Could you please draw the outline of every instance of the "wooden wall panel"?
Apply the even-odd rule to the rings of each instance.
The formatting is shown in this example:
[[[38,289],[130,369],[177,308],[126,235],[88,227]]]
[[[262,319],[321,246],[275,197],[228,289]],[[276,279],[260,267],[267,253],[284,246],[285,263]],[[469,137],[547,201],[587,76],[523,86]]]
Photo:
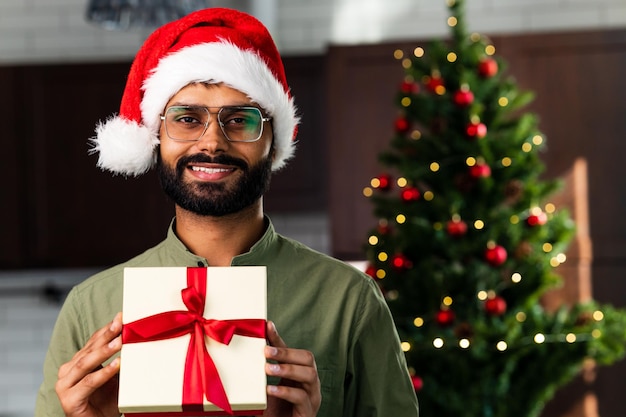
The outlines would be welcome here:
[[[25,220],[23,208],[24,202],[22,198],[24,187],[23,178],[19,172],[24,156],[21,150],[21,142],[24,136],[20,135],[21,126],[11,123],[19,111],[17,103],[8,98],[18,95],[15,83],[15,71],[11,68],[0,68],[0,90],[3,98],[0,102],[0,112],[2,123],[2,133],[0,137],[0,147],[2,151],[2,162],[0,162],[0,218],[2,222],[0,228],[0,265],[16,266],[23,262],[23,256],[25,240],[21,228]]]
[[[392,102],[403,76],[403,69],[393,57],[393,51],[399,47],[408,50],[412,44],[335,47],[330,49],[328,59],[328,111],[327,115],[328,159],[331,175],[328,185],[331,222],[331,238],[333,254],[342,259],[362,259],[361,249],[366,239],[366,231],[376,224],[371,212],[373,208],[363,196],[362,191],[372,178],[382,171],[376,157],[386,146],[391,138],[394,117],[397,111]]]
[[[129,67],[127,63],[101,65],[41,66],[26,67],[20,70],[22,90],[28,119],[17,122],[26,127],[23,144],[29,157],[21,170],[25,178],[27,198],[26,213],[29,220],[25,236],[28,241],[26,267],[79,267],[112,264],[136,255],[161,239],[173,212],[165,200],[154,175],[147,175],[138,179],[115,177],[96,168],[97,156],[88,156],[88,140],[93,134],[96,123],[118,111],[124,84]]]
[[[325,66],[325,56],[298,56],[283,58],[287,79],[301,119],[296,138],[296,148],[295,157],[280,171],[273,176],[270,190],[264,198],[265,209],[268,213],[307,212],[321,212],[327,210],[327,202],[326,181],[328,175],[325,160],[326,139],[325,135],[324,122],[327,110],[325,106],[324,70]]]
[[[548,150],[544,158],[548,176],[554,176],[566,170],[577,157],[584,157],[588,161],[589,175],[589,205],[595,262],[603,262],[607,259],[624,258],[626,251],[626,219],[622,214],[626,199],[626,180],[624,158],[626,154],[626,83],[626,30],[619,31],[585,32],[563,35],[530,35],[522,37],[503,37],[497,39],[498,50],[508,61],[512,72],[522,87],[535,91],[538,95],[531,107],[541,117],[540,125],[548,139]]]

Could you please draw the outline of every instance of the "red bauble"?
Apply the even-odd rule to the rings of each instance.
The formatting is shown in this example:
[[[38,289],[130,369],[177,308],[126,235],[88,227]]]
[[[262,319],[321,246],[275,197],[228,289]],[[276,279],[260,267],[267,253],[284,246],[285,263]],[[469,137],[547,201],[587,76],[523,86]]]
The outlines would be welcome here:
[[[479,139],[484,137],[487,133],[487,128],[485,124],[478,122],[480,123],[471,123],[466,126],[466,132],[467,136],[471,138],[475,138]]]
[[[388,191],[391,187],[392,183],[391,180],[391,176],[387,174],[381,174],[381,175],[377,177],[379,184],[376,188],[383,191]]]
[[[506,261],[507,257],[507,252],[505,248],[499,245],[495,245],[495,246],[487,248],[484,254],[486,260],[490,265],[495,266],[500,266]]]
[[[401,195],[401,199],[405,202],[411,202],[416,201],[420,198],[421,194],[417,188],[413,187],[407,187],[402,190]]]
[[[411,268],[413,265],[411,260],[403,254],[399,253],[392,256],[391,261],[391,266],[397,271],[401,272]]]
[[[453,311],[449,309],[442,309],[437,312],[436,316],[436,320],[437,324],[443,327],[449,326],[453,323],[455,319],[455,315]]]
[[[400,89],[403,93],[408,94],[417,94],[419,91],[419,86],[417,83],[408,81],[403,81],[400,86]]]
[[[496,296],[486,300],[484,305],[486,313],[492,316],[500,316],[506,312],[507,305],[505,300],[502,297]]]
[[[431,92],[436,93],[438,88],[443,87],[444,87],[444,83],[443,79],[437,76],[433,76],[429,77],[425,84],[427,90]]]
[[[486,178],[490,176],[491,174],[491,170],[489,166],[489,165],[482,163],[478,163],[470,167],[470,175],[475,178]]]
[[[447,222],[446,228],[447,232],[450,236],[459,237],[465,235],[468,229],[467,225],[464,221],[460,220],[451,220]]]
[[[373,278],[376,278],[376,268],[374,265],[370,264],[369,263],[365,271],[366,274]]]
[[[412,375],[414,376],[411,376],[411,379],[414,390],[417,392],[421,390],[423,386],[423,379],[416,375]]]
[[[461,107],[465,107],[470,105],[474,100],[474,95],[471,90],[470,90],[466,88],[461,88],[463,89],[459,90],[454,94],[453,99],[455,103],[456,104]]]
[[[492,77],[497,74],[498,70],[498,64],[496,60],[492,58],[483,58],[478,65],[478,71],[479,75],[485,78]]]
[[[539,226],[544,225],[547,221],[547,217],[546,213],[542,211],[542,212],[537,213],[529,215],[526,221],[529,226]]]
[[[381,235],[386,235],[390,233],[391,231],[391,227],[387,224],[379,224],[377,228],[378,233]]]
[[[410,124],[408,120],[405,117],[401,116],[396,119],[394,123],[394,127],[396,132],[403,134],[409,131],[410,129]]]

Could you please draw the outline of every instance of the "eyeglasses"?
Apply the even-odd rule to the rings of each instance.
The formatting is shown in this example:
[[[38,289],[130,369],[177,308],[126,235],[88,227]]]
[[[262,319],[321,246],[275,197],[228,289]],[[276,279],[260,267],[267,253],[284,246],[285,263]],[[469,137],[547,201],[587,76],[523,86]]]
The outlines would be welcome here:
[[[256,142],[262,135],[264,122],[270,121],[272,117],[264,117],[259,109],[255,107],[233,106],[220,107],[216,113],[208,111],[217,107],[189,106],[171,106],[166,109],[165,114],[159,117],[164,121],[166,132],[169,138],[175,141],[187,142],[198,141],[204,134],[208,127],[211,114],[216,114],[218,123],[226,139],[232,142]]]

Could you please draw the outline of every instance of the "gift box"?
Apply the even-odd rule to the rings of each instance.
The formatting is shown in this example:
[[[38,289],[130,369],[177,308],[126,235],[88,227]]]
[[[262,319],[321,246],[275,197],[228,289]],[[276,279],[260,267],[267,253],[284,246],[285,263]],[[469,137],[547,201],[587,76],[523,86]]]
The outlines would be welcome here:
[[[219,267],[197,268],[173,267],[125,268],[124,273],[122,345],[118,405],[123,414],[166,416],[205,415],[260,415],[266,407],[265,341],[266,305],[266,267]]]

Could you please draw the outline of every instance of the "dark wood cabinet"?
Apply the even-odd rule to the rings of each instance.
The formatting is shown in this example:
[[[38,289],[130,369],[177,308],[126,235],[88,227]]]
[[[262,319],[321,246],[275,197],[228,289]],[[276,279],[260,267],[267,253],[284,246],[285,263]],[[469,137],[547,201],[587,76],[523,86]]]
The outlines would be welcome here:
[[[96,166],[97,156],[88,154],[88,139],[93,136],[96,124],[118,111],[130,62],[104,64],[38,65],[0,68],[0,90],[3,94],[0,106],[3,122],[2,146],[4,157],[0,169],[2,177],[0,214],[4,222],[0,236],[0,268],[73,267],[105,266],[120,262],[138,254],[164,238],[167,227],[173,215],[173,207],[161,190],[156,175],[152,172],[138,178],[127,178],[100,171]],[[303,117],[297,155],[288,167],[276,175],[270,192],[265,199],[267,209],[276,212],[312,210],[321,211],[325,209],[324,181],[318,181],[320,161],[323,157],[324,147],[322,128],[316,120],[324,110],[321,105],[323,57],[301,57],[285,61]]]
[[[0,229],[0,264],[19,264],[24,262],[24,253],[26,242],[25,236],[21,233],[21,225],[24,221],[25,200],[22,192],[23,186],[23,176],[21,172],[20,163],[22,159],[23,147],[20,142],[23,138],[20,134],[20,126],[13,122],[17,117],[19,106],[14,100],[19,91],[16,87],[15,73],[12,69],[0,67],[0,91],[2,95],[0,102],[1,127],[0,141],[2,152],[2,162],[0,162],[0,218],[2,222]]]
[[[306,212],[321,212],[327,209],[326,179],[328,174],[325,154],[326,144],[325,127],[324,123],[327,111],[325,104],[325,81],[324,74],[325,56],[300,56],[298,57],[284,57],[284,63],[287,77],[300,117],[300,123],[298,130],[295,157],[280,171],[274,174],[270,190],[263,200],[267,213]]]

